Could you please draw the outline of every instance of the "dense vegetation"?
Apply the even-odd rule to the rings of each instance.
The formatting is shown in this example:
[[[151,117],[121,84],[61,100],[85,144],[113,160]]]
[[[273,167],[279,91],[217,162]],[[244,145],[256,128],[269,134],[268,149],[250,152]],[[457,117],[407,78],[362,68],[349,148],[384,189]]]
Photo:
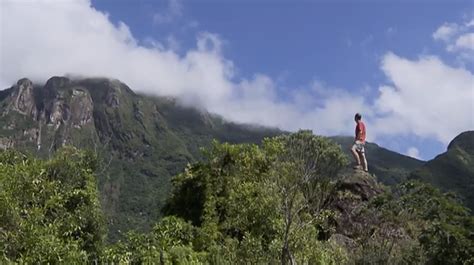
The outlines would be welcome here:
[[[228,142],[237,143],[245,142],[252,143],[260,142],[264,137],[279,134],[280,130],[239,125],[223,120],[222,118],[194,108],[184,106],[172,98],[154,97],[135,94],[129,87],[119,81],[102,78],[72,80],[65,77],[52,77],[43,85],[34,85],[27,79],[19,80],[17,85],[0,93],[0,148],[7,146],[33,154],[37,157],[48,158],[64,144],[84,149],[93,149],[104,161],[102,168],[98,173],[98,181],[100,198],[109,231],[108,237],[110,241],[116,241],[120,235],[119,231],[134,229],[148,232],[161,215],[160,211],[171,189],[171,177],[181,172],[188,162],[197,161],[202,157],[199,148],[210,145],[213,138]]]
[[[44,84],[34,84],[27,79],[22,79],[15,85],[8,89],[0,91],[0,148],[11,147],[41,158],[48,158],[54,154],[56,150],[65,144],[84,149],[93,149],[104,161],[102,168],[97,174],[99,196],[109,232],[107,236],[109,242],[114,242],[119,239],[122,232],[134,229],[142,232],[151,231],[154,223],[162,217],[161,210],[172,189],[171,178],[184,170],[187,164],[204,159],[200,151],[201,147],[210,148],[213,139],[234,144],[243,143],[260,143],[263,138],[282,134],[281,130],[231,123],[204,110],[184,106],[177,99],[136,94],[125,84],[119,81],[102,78],[71,79],[64,77],[52,77]],[[371,172],[375,173],[380,181],[390,185],[399,183],[414,169],[422,165],[422,162],[379,147],[374,144],[367,144],[367,151]],[[353,137],[334,137],[334,141],[341,145],[346,153],[353,140]]]
[[[446,152],[439,155],[434,159],[429,161],[421,167],[411,173],[411,178],[421,180],[430,183],[439,188],[446,191],[455,191],[461,196],[466,206],[474,211],[474,131],[466,131],[454,138],[448,146],[448,148]]]
[[[455,197],[443,193],[427,184],[412,181],[404,183],[391,190],[379,184],[369,174],[343,169],[347,162],[339,146],[326,138],[315,136],[310,132],[302,131],[297,133],[265,139],[261,145],[214,143],[205,153],[205,160],[189,165],[184,172],[173,178],[173,191],[164,210],[165,217],[158,221],[149,233],[130,232],[119,242],[107,245],[104,240],[104,227],[97,197],[97,184],[93,174],[102,167],[93,154],[67,147],[50,160],[39,160],[10,151],[0,154],[0,245],[3,261],[34,263],[80,263],[96,261],[104,263],[219,264],[469,264],[474,263],[474,220],[467,209],[457,202]]]
[[[0,155],[0,248],[2,252],[0,262],[12,261],[29,264],[38,263],[60,263],[70,264],[99,258],[102,251],[105,232],[103,218],[99,203],[95,177],[93,173],[97,166],[94,155],[71,148],[66,148],[56,154],[51,160],[45,161],[32,158],[13,151],[3,151]]]

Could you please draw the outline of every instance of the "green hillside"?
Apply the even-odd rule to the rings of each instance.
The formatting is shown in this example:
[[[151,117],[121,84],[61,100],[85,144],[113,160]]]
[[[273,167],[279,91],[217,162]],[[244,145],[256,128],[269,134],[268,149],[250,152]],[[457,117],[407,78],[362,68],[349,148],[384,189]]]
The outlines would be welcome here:
[[[27,79],[21,79],[15,86],[0,92],[0,148],[12,148],[28,152],[43,158],[51,157],[57,149],[64,145],[70,145],[93,150],[100,158],[101,169],[98,174],[98,181],[101,204],[104,210],[109,230],[109,239],[115,241],[121,233],[133,229],[147,231],[155,221],[161,217],[161,209],[171,190],[170,178],[181,172],[187,164],[202,159],[200,148],[209,146],[214,138],[221,142],[240,143],[259,143],[264,137],[282,134],[281,130],[231,123],[218,116],[180,104],[176,99],[171,98],[147,96],[134,93],[128,86],[117,80],[94,78],[72,80],[65,77],[53,77],[43,85],[34,84]],[[412,169],[420,166],[422,162],[381,148],[374,144],[369,144],[367,148],[371,171],[383,182],[388,184],[400,183]],[[348,137],[334,137],[333,139],[342,146],[345,152],[353,140]]]
[[[467,131],[459,135],[451,141],[446,152],[429,161],[424,165],[412,173],[410,177],[428,182],[441,189],[447,191],[453,191],[459,194],[469,208],[474,211],[474,131]]]
[[[324,137],[313,135],[311,131],[300,131],[266,139],[258,144],[242,144],[212,143],[201,161],[190,165],[172,179],[172,192],[167,201],[165,215],[147,232],[130,232],[114,243],[105,241],[105,225],[100,205],[95,173],[101,171],[94,152],[82,151],[72,147],[61,148],[49,159],[40,159],[12,150],[0,151],[0,264],[276,264],[441,264],[452,265],[473,263],[474,251],[473,231],[474,219],[466,208],[451,196],[444,194],[429,184],[415,181],[408,181],[389,188],[378,182],[372,174],[346,167],[347,160],[338,145]]]
[[[117,239],[118,231],[126,231],[131,228],[146,230],[160,217],[160,209],[170,190],[170,178],[183,170],[187,163],[198,160],[201,155],[200,147],[208,146],[213,139],[235,143],[244,142],[259,142],[266,136],[279,134],[279,130],[249,126],[243,126],[228,122],[217,116],[191,108],[182,106],[174,99],[144,96],[135,94],[128,86],[116,80],[100,79],[89,79],[73,80],[63,77],[53,77],[43,86],[35,85],[27,79],[19,80],[15,86],[0,93],[0,147],[27,151],[41,157],[50,157],[60,146],[69,145],[91,149],[101,157],[102,170],[99,179],[101,202],[107,216],[111,240]]]
[[[389,150],[379,146],[374,143],[367,143],[365,148],[370,172],[376,175],[381,182],[387,185],[392,185],[400,183],[408,178],[411,172],[424,164],[424,162]],[[352,156],[349,149],[352,145],[354,141],[352,137],[337,136],[330,138],[342,146],[342,150],[352,159]]]

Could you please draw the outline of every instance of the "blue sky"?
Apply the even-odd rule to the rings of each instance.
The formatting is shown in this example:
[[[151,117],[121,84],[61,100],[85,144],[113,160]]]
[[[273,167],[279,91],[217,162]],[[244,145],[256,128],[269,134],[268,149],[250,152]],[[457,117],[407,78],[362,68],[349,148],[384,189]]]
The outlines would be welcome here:
[[[165,23],[153,23],[153,16],[158,13],[169,12],[170,1],[151,1],[147,0],[132,4],[128,1],[93,1],[93,6],[110,14],[112,21],[125,21],[137,38],[144,40],[149,37],[164,41],[172,35],[179,43],[181,52],[195,45],[195,34],[203,30],[219,34],[225,41],[224,51],[226,56],[234,62],[242,76],[249,76],[255,73],[263,73],[273,77],[285,88],[304,86],[315,79],[333,86],[357,92],[369,87],[368,101],[376,92],[375,88],[386,78],[379,68],[381,58],[388,50],[407,58],[415,58],[422,54],[435,54],[443,58],[447,63],[456,65],[455,57],[447,53],[442,45],[433,41],[432,33],[446,21],[458,21],[473,14],[473,1],[367,1],[185,1],[179,2],[180,14]],[[379,138],[380,144],[403,153],[411,146],[417,146],[420,152],[420,157],[428,159],[444,151],[445,146],[437,141],[409,135],[401,137]],[[290,89],[281,92],[280,96],[285,97],[287,93],[292,93]],[[472,70],[472,62],[468,67]]]
[[[443,46],[433,42],[431,35],[444,21],[456,21],[472,12],[473,1],[391,1],[319,1],[198,1],[180,1],[182,15],[167,23],[153,23],[153,16],[158,13],[167,11],[169,0],[151,1],[107,0],[109,1],[92,1],[93,6],[108,13],[114,22],[124,21],[138,39],[143,40],[149,37],[165,41],[171,35],[180,42],[183,51],[195,46],[195,34],[201,30],[219,34],[226,42],[224,50],[226,56],[234,61],[242,75],[247,76],[256,73],[264,73],[274,77],[280,77],[282,81],[291,85],[301,85],[314,78],[318,78],[334,86],[352,89],[378,83],[383,76],[378,69],[381,56],[388,50],[407,57],[415,57],[424,52],[445,55]]]
[[[9,69],[0,72],[0,84],[13,83],[19,73],[41,81],[52,75],[66,74],[103,75],[120,79],[142,93],[177,96],[183,103],[200,106],[238,122],[258,123],[290,130],[308,128],[322,135],[353,134],[353,113],[358,110],[367,118],[369,139],[392,150],[424,159],[430,159],[444,151],[451,138],[463,131],[474,128],[474,1],[282,1],[261,1],[135,0],[66,0],[61,4],[41,0],[34,4],[5,0],[2,10],[5,22],[17,12],[25,18],[19,30],[2,26],[2,37],[9,41],[2,43],[2,63],[8,63]],[[36,45],[33,53],[28,45],[22,46],[21,37],[15,31],[42,32],[28,37],[28,42]],[[18,54],[32,62],[49,62],[48,66],[32,63],[24,65],[17,62]]]

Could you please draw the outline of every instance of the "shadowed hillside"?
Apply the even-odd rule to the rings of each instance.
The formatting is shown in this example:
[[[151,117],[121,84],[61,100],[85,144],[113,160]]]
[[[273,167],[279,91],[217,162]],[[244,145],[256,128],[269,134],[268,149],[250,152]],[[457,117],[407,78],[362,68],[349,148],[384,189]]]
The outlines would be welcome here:
[[[428,182],[441,189],[447,191],[453,191],[459,194],[471,210],[474,211],[474,131],[467,131],[459,135],[451,141],[446,152],[429,161],[420,168],[416,170],[411,174],[411,178],[418,179]]]
[[[392,185],[397,184],[407,179],[411,171],[423,165],[424,162],[389,150],[379,146],[374,143],[367,143],[365,148],[370,172],[376,175],[381,182],[387,185]],[[352,145],[354,141],[352,137],[337,136],[335,137],[329,137],[334,141],[341,145],[343,151],[352,161],[353,159],[349,149]]]

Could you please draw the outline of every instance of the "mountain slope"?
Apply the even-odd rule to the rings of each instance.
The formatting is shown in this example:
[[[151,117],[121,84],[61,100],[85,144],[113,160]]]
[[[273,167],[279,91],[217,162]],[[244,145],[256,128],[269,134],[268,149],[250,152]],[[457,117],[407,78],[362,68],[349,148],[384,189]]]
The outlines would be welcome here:
[[[474,195],[472,192],[474,189],[474,131],[467,131],[457,136],[450,143],[446,152],[429,161],[420,168],[416,170],[411,174],[410,178],[420,179],[430,183],[445,191],[449,190],[457,192],[464,199],[465,203],[470,209],[474,211]]]
[[[73,80],[63,77],[52,77],[43,85],[34,84],[27,79],[22,79],[14,86],[0,92],[0,148],[13,148],[29,152],[41,157],[50,157],[54,151],[64,145],[72,145],[82,148],[92,149],[103,160],[98,179],[102,206],[107,217],[110,240],[119,238],[119,231],[126,231],[130,229],[147,230],[161,215],[160,210],[171,189],[170,178],[183,170],[187,163],[200,160],[202,156],[200,148],[209,146],[213,139],[234,143],[250,142],[259,143],[262,138],[284,133],[280,130],[230,123],[218,116],[189,107],[184,107],[173,98],[143,96],[135,93],[126,85],[117,80],[94,78]],[[421,161],[415,160],[379,147],[368,143],[367,150],[371,170],[379,179],[388,184],[398,183],[413,169],[421,165]],[[353,140],[349,137],[333,137],[346,150]]]
[[[238,125],[224,121],[221,117],[181,106],[173,99],[141,96],[136,94],[124,84],[116,80],[98,79],[71,80],[64,77],[53,77],[43,86],[35,85],[27,79],[20,79],[16,86],[0,92],[0,147],[17,149],[30,152],[41,157],[49,157],[58,148],[64,145],[73,145],[94,150],[104,159],[99,181],[102,205],[108,218],[111,239],[117,238],[117,231],[125,231],[131,228],[140,229],[147,229],[160,215],[161,206],[170,189],[170,177],[183,170],[187,163],[199,159],[200,155],[199,147],[208,146],[214,137],[220,141],[239,142],[260,142],[263,137],[279,134],[279,130]]]
[[[407,178],[411,172],[424,164],[424,162],[389,150],[372,143],[367,143],[365,148],[366,150],[366,154],[369,166],[369,171],[377,176],[378,180],[385,184],[390,185],[398,184]],[[354,141],[352,137],[337,136],[330,138],[339,144],[340,144],[343,150],[352,161],[353,159],[349,149],[352,145]]]

